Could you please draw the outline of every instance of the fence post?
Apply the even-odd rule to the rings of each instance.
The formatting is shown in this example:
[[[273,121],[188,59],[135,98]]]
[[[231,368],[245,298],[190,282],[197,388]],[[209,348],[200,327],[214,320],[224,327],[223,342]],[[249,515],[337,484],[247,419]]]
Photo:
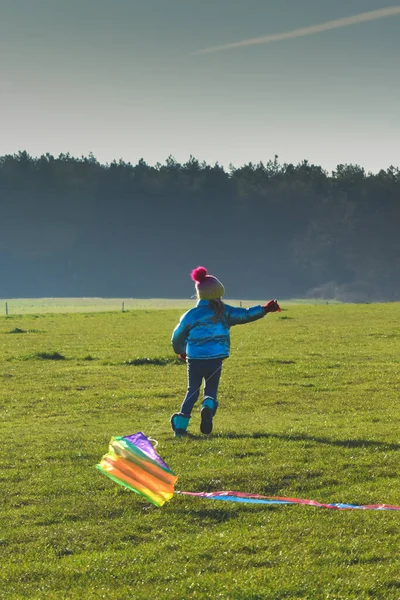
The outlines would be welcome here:
[[[7,317],[8,315],[8,304],[6,301],[5,306],[5,313]]]
[[[124,312],[124,302],[122,302],[122,312]]]

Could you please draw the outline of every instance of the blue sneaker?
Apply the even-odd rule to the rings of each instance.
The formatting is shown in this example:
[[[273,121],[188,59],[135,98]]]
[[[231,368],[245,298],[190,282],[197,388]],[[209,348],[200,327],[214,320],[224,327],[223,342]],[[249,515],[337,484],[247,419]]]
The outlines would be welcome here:
[[[171,426],[175,437],[181,437],[187,435],[187,428],[189,423],[190,417],[187,416],[181,413],[176,413],[172,415],[170,420]]]

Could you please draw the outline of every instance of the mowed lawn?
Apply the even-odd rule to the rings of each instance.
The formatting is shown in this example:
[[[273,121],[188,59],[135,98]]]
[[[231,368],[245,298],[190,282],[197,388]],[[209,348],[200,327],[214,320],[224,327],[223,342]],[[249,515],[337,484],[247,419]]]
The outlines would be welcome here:
[[[315,599],[400,599],[400,512],[341,511],[303,506],[264,506],[242,505],[178,496],[159,509],[104,477],[94,466],[107,451],[110,437],[141,431],[158,442],[157,451],[179,476],[177,489],[189,491],[227,490],[313,499],[323,503],[386,504],[400,505],[400,304],[360,305],[287,305],[282,313],[270,315],[261,321],[232,329],[232,357],[225,362],[213,435],[206,437],[199,434],[199,406],[195,410],[190,426],[193,437],[174,440],[169,424],[170,415],[179,408],[186,386],[186,366],[175,359],[170,346],[170,335],[182,311],[178,309],[91,313],[0,316],[0,454],[1,550],[0,597],[16,599],[183,599],[198,598],[246,600]]]

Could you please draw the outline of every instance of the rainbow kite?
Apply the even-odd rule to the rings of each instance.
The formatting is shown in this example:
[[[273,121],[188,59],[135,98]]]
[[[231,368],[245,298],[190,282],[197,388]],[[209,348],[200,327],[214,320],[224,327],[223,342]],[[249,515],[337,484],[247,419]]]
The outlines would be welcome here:
[[[159,507],[172,498],[177,477],[155,451],[151,442],[143,433],[139,432],[129,436],[112,438],[109,445],[109,451],[96,467],[107,476],[117,483],[144,497],[153,504]]]
[[[151,442],[143,433],[140,432],[129,436],[112,438],[109,445],[109,451],[96,466],[100,471],[117,483],[129,489],[142,496],[155,505],[159,507],[172,498],[174,494],[178,494],[200,498],[241,503],[264,504],[295,504],[341,510],[359,509],[364,510],[371,510],[400,511],[400,506],[381,504],[361,505],[342,503],[328,504],[320,503],[316,501],[297,498],[274,497],[230,491],[206,492],[189,492],[179,491],[175,492],[174,487],[178,478],[156,452]]]

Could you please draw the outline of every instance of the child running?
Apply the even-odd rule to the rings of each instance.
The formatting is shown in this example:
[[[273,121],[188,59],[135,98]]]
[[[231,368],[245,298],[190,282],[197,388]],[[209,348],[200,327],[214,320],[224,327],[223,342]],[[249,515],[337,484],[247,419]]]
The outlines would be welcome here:
[[[198,398],[203,379],[204,379],[204,398],[202,403],[200,431],[204,434],[211,434],[213,425],[213,419],[218,408],[217,395],[223,360],[230,355],[230,326],[247,323],[260,319],[270,312],[280,311],[280,307],[276,300],[271,300],[264,306],[255,306],[248,309],[232,307],[224,303],[221,299],[225,292],[223,284],[214,276],[209,275],[206,268],[199,266],[190,273],[195,285],[198,301],[195,307],[186,312],[181,318],[173,333],[171,342],[175,353],[179,355],[181,359],[187,361],[188,383],[188,389],[179,413],[175,413],[171,418],[171,426],[176,438],[186,434],[193,408]]]

